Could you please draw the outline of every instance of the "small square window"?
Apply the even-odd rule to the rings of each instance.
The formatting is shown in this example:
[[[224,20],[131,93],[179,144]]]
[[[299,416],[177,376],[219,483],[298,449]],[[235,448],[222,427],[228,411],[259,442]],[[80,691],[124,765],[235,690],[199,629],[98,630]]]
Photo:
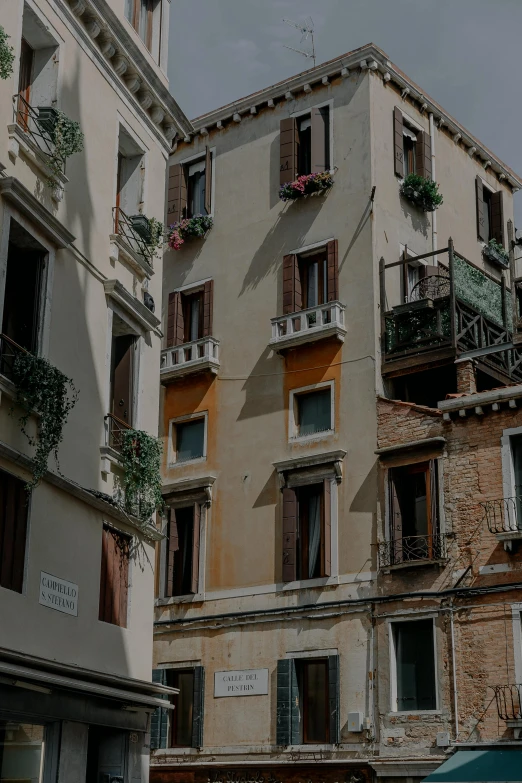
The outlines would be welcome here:
[[[205,419],[203,418],[189,420],[175,424],[174,430],[175,444],[175,461],[179,463],[203,458],[205,455]]]
[[[317,433],[328,431],[332,429],[331,388],[330,387],[319,390],[296,395],[296,432],[298,437],[304,437],[313,435]]]

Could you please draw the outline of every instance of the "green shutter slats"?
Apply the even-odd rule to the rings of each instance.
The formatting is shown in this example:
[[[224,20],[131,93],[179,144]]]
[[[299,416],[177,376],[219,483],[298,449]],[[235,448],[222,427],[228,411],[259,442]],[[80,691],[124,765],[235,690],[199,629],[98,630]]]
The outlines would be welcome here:
[[[193,706],[192,737],[192,747],[199,748],[203,747],[203,733],[204,711],[204,697],[205,675],[204,666],[196,666],[194,669],[194,683]]]
[[[168,722],[168,710],[163,708],[157,707],[151,717],[151,736],[150,745],[151,749],[167,748]],[[153,669],[152,674],[152,682],[166,685],[166,669]],[[167,700],[169,696],[166,695],[159,697]]]
[[[276,741],[277,745],[286,746],[300,743],[300,726],[299,695],[296,668],[294,659],[282,659],[277,662],[277,682]]]
[[[332,744],[340,744],[340,655],[333,655],[328,657],[328,689],[329,711],[329,742]]]

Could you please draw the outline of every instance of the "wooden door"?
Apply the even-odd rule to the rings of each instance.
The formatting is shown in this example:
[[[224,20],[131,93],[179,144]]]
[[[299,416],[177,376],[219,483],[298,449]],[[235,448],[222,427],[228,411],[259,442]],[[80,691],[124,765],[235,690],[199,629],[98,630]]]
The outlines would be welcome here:
[[[135,338],[131,335],[113,337],[113,344],[112,351],[113,359],[112,382],[112,412],[117,418],[131,426],[133,417],[132,414],[132,400],[133,386],[132,382],[133,368],[133,355]]]
[[[30,99],[32,72],[33,68],[34,51],[28,43],[22,37],[21,46],[19,80],[18,93],[19,93],[17,117],[18,122],[24,130],[28,131],[29,117],[28,109],[25,104],[30,104]]]

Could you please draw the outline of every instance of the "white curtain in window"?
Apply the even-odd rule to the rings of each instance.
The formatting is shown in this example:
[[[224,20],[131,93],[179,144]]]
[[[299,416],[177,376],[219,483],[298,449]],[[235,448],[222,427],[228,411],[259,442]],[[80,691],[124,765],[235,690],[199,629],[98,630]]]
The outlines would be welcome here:
[[[309,571],[308,578],[313,578],[317,568],[320,549],[321,506],[320,501],[321,499],[319,493],[310,497],[309,506]]]

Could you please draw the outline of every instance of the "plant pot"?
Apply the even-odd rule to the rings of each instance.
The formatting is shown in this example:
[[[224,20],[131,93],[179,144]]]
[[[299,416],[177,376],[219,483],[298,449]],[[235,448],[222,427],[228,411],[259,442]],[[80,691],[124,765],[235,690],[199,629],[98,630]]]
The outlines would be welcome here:
[[[58,111],[53,107],[38,107],[38,118],[37,122],[40,128],[52,137],[58,118]]]
[[[137,214],[129,217],[129,220],[133,229],[146,243],[150,241],[150,226],[149,221],[147,217],[141,214]]]
[[[483,255],[491,262],[503,268],[509,268],[509,257],[504,255],[495,248],[490,245],[486,245],[483,251]]]

